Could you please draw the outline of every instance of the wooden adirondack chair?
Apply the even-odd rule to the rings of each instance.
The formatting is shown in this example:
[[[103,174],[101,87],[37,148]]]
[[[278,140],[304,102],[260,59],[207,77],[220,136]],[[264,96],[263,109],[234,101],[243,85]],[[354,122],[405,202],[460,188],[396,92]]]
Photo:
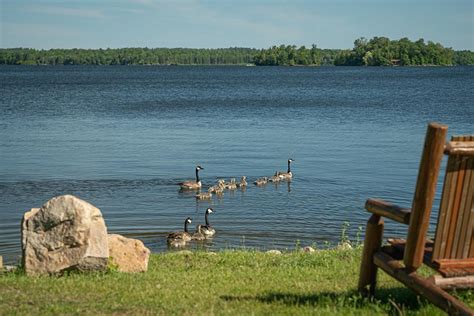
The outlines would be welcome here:
[[[431,123],[428,127],[413,201],[411,209],[403,208],[381,200],[369,199],[364,207],[372,214],[367,225],[358,286],[360,292],[366,295],[374,295],[377,271],[379,267],[390,275],[450,314],[474,315],[474,311],[444,290],[462,288],[474,288],[474,140],[474,136],[453,137],[451,141],[445,145],[447,126]],[[446,171],[435,237],[434,241],[427,240],[426,235],[443,153],[448,155]],[[382,216],[409,225],[407,239],[388,239],[389,245],[382,247],[384,222]],[[415,271],[424,263],[440,274],[427,278],[420,277]]]

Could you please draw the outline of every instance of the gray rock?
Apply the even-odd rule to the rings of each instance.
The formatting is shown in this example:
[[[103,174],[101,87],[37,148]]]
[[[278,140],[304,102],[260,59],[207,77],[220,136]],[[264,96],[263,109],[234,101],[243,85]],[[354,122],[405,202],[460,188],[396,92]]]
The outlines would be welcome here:
[[[71,195],[62,195],[54,198],[45,203],[40,209],[34,208],[24,214],[22,222],[22,261],[27,275],[46,274],[54,274],[72,270],[86,271],[95,270],[106,270],[109,256],[106,226],[100,210],[87,202]]]
[[[283,253],[281,251],[277,250],[269,250],[265,253],[269,254],[280,255]]]
[[[5,265],[3,268],[4,271],[7,272],[13,272],[17,270],[18,268],[17,266],[11,265]]]
[[[117,234],[109,234],[108,237],[109,255],[112,264],[117,266],[118,271],[123,272],[135,273],[136,272],[146,272],[148,267],[148,263],[150,255],[150,250],[144,246],[143,242],[137,239],[127,238]]]
[[[316,250],[313,248],[309,246],[307,246],[303,248],[303,251],[309,253],[314,253]]]
[[[349,250],[353,248],[350,242],[346,241],[345,241],[341,243],[335,248],[338,250]]]

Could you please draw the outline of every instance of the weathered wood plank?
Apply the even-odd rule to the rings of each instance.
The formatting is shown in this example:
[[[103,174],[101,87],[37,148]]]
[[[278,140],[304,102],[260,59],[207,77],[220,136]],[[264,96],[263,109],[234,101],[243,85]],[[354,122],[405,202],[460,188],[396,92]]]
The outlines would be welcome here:
[[[358,291],[364,295],[373,295],[375,291],[377,271],[377,266],[373,262],[373,256],[381,247],[383,237],[384,223],[383,218],[374,214],[369,219],[367,223],[362,257],[361,262],[358,286]]]
[[[449,225],[447,238],[446,245],[446,250],[444,256],[446,258],[453,258],[451,255],[456,232],[455,230],[459,216],[459,211],[461,202],[461,198],[463,189],[463,185],[465,176],[465,171],[466,163],[465,159],[460,158],[460,163],[460,167],[459,165],[457,180],[455,184],[455,192],[453,204],[451,210],[451,219]]]
[[[449,204],[450,196],[454,192],[451,192],[451,183],[456,181],[455,178],[456,173],[449,170],[453,170],[453,166],[455,163],[456,159],[450,157],[447,162],[446,173],[444,180],[442,193],[439,211],[438,216],[437,227],[435,237],[435,242],[433,254],[433,258],[440,258],[444,252],[445,247],[446,243],[443,239],[443,232],[446,222],[448,222],[448,214],[447,209]]]
[[[399,261],[395,260],[388,255],[382,252],[378,252],[374,254],[374,263],[390,275],[420,295],[426,298],[435,305],[450,314],[465,315],[473,315],[474,313],[471,309],[460,301],[432,283],[422,278],[415,273],[417,272],[410,272],[410,270],[402,266]]]
[[[404,260],[405,266],[412,271],[416,270],[422,264],[423,260],[426,233],[428,228],[431,211],[434,198],[439,171],[443,153],[447,130],[447,126],[435,123],[430,123],[428,127],[422,157],[420,164],[419,171],[409,224],[406,249],[405,247]]]
[[[474,276],[457,277],[451,278],[445,278],[439,275],[434,275],[428,279],[428,281],[441,288],[450,290],[455,289],[465,289],[474,288]]]
[[[450,155],[474,156],[474,142],[472,141],[470,136],[466,136],[468,137],[462,137],[462,139],[457,139],[457,141],[452,141],[447,143],[444,150],[444,153]]]
[[[465,137],[469,137],[471,136],[461,135],[453,135],[451,138],[451,142],[458,142],[463,141],[467,138]]]
[[[453,268],[474,268],[474,258],[469,258],[465,259],[443,259],[433,260],[433,266],[437,268],[442,268],[446,269]]]
[[[469,258],[470,258],[474,257],[474,234],[472,234],[471,239],[471,245],[469,247]],[[472,227],[471,225],[471,229],[474,229],[473,225]]]
[[[374,214],[388,218],[404,224],[409,224],[411,210],[408,208],[402,208],[396,205],[380,199],[367,199],[365,206],[366,210]]]
[[[465,247],[469,248],[469,242],[466,246],[466,240],[469,241],[467,237],[468,233],[468,229],[471,218],[472,201],[474,190],[474,174],[473,170],[474,164],[474,159],[468,159],[466,164],[466,168],[465,181],[463,185],[463,192],[461,198],[461,203],[459,212],[459,217],[458,224],[456,228],[456,234],[454,242],[456,246],[454,253],[454,248],[451,255],[455,258],[465,258],[463,255],[464,249]]]
[[[446,170],[447,175],[445,176],[450,178],[450,182],[445,185],[443,194],[442,198],[441,207],[439,211],[444,220],[445,221],[441,222],[437,228],[437,232],[436,236],[435,245],[439,247],[439,252],[435,258],[445,258],[446,255],[447,241],[452,214],[451,210],[454,204],[454,200],[456,192],[456,186],[460,161],[457,156],[450,156],[448,159]]]

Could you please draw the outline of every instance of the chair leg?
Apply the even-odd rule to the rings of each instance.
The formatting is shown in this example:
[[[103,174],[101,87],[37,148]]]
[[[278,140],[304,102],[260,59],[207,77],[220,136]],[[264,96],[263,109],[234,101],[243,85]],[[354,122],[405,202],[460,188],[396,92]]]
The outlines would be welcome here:
[[[361,262],[358,289],[361,294],[367,296],[367,295],[371,296],[375,293],[377,271],[378,269],[373,260],[373,255],[380,250],[382,243],[384,224],[383,218],[374,214],[369,219],[367,223],[362,258]],[[367,289],[368,285],[370,289]]]

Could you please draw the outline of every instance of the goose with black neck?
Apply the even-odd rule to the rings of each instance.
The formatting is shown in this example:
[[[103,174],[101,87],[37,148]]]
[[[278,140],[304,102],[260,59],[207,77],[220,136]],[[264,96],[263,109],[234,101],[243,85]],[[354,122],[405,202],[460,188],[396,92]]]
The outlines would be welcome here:
[[[197,165],[195,169],[195,172],[196,180],[194,181],[191,180],[178,183],[178,186],[179,184],[182,190],[199,190],[202,186],[201,179],[200,181],[199,175],[199,171],[205,169],[199,165]]]

